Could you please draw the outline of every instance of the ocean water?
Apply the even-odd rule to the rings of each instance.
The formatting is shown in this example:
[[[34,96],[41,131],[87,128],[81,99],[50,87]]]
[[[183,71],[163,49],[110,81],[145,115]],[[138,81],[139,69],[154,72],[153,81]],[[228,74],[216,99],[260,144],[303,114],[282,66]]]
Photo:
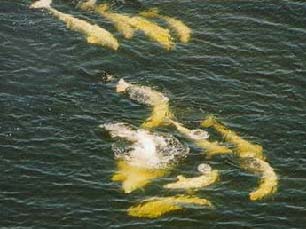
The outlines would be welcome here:
[[[121,43],[121,47],[117,52],[87,44],[83,36],[66,28],[64,24],[44,11],[28,9],[30,1],[0,0],[0,187],[0,228],[180,228],[305,228],[306,222],[306,27],[306,2],[294,0],[183,0],[179,1],[169,0],[132,1],[118,2],[112,6],[119,12],[135,13],[150,7],[159,7],[163,14],[182,19],[193,31],[191,43],[178,45],[169,53],[139,33],[131,40],[126,40],[116,32],[111,23],[97,15],[75,9],[75,2],[55,0],[53,6],[57,9],[94,22],[112,31]],[[263,146],[267,158],[279,177],[279,190],[275,195],[258,202],[248,201],[248,194],[256,185],[259,178],[237,168],[235,158],[226,156],[207,160],[201,150],[190,144],[191,153],[169,176],[158,179],[145,188],[130,194],[124,194],[117,183],[110,181],[116,167],[111,147],[114,141],[101,132],[97,125],[109,122],[125,122],[138,126],[149,114],[151,109],[131,101],[126,97],[115,92],[113,83],[104,84],[101,77],[106,72],[127,81],[152,87],[166,94],[170,99],[170,106],[177,119],[190,128],[198,128],[201,120],[208,114],[214,114],[228,126],[244,137]],[[220,182],[197,192],[198,196],[212,200],[216,209],[188,209],[155,219],[141,219],[128,216],[125,210],[147,197],[172,195],[176,192],[161,189],[161,185],[173,180],[177,175],[198,176],[197,167],[200,162],[207,162],[221,173]],[[222,140],[217,134],[209,130],[213,139]],[[173,128],[164,131],[177,135]]]

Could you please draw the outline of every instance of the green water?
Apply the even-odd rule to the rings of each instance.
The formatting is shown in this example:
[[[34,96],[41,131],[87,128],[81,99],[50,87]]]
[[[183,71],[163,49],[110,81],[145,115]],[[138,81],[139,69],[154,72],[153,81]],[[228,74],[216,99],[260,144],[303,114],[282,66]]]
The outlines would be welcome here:
[[[140,1],[141,8],[159,7],[163,13],[181,19],[194,30],[190,44],[178,44],[173,52],[167,52],[138,33],[133,40],[125,40],[114,29],[111,23],[96,15],[76,10],[70,1],[55,1],[53,6],[58,9],[97,23],[113,32],[122,44],[117,53],[104,48],[88,45],[79,33],[68,30],[64,24],[45,12],[28,9],[29,1],[0,0],[0,208],[0,227],[67,228],[191,228],[305,228],[306,218],[306,70],[306,3],[302,1],[285,0],[247,1],[212,0],[208,1]],[[101,81],[102,72],[107,72],[127,81],[152,87],[166,94],[170,99],[171,109],[178,119],[191,128],[197,128],[205,115],[213,113],[228,126],[246,138],[263,146],[267,158],[279,176],[279,190],[275,195],[262,201],[252,202],[248,200],[248,194],[257,184],[257,177],[249,174],[232,165],[236,159],[231,157],[220,157],[209,161],[213,168],[220,170],[221,178],[219,182],[198,192],[199,197],[210,199],[216,206],[215,210],[203,209],[189,209],[156,219],[138,219],[127,216],[126,209],[147,197],[174,195],[173,191],[162,190],[161,186],[180,174],[188,176],[198,176],[196,168],[199,163],[208,161],[199,149],[190,144],[191,154],[169,176],[159,179],[143,189],[128,195],[121,192],[120,185],[111,181],[111,177],[116,167],[111,147],[113,141],[100,132],[97,126],[106,122],[126,122],[137,126],[149,115],[150,109],[131,101],[127,97],[115,93],[113,83],[106,84]],[[134,1],[113,6],[120,12],[137,13],[140,6]],[[216,133],[209,131],[213,139],[220,139]],[[174,129],[165,130],[177,136]]]

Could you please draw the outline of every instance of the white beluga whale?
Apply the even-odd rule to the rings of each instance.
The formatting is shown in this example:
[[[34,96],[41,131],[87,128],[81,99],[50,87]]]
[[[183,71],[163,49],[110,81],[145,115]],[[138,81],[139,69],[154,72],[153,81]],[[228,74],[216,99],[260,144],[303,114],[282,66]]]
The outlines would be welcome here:
[[[182,21],[175,18],[169,17],[170,16],[161,15],[158,8],[152,8],[148,10],[140,13],[141,16],[149,18],[156,18],[161,19],[167,22],[169,26],[172,30],[176,32],[180,41],[180,42],[185,43],[189,42],[189,41],[191,37],[192,30],[183,22]]]
[[[211,157],[213,155],[221,153],[225,154],[232,153],[232,150],[225,146],[220,144],[219,142],[213,142],[209,141],[209,135],[207,131],[200,129],[191,130],[185,127],[180,123],[176,121],[169,119],[166,121],[176,127],[177,130],[187,138],[193,141],[198,147],[203,148],[207,157]]]
[[[106,18],[107,20],[112,21],[115,27],[125,38],[129,39],[133,37],[135,32],[135,28],[132,27],[129,23],[130,18],[129,16],[117,13],[110,12],[108,9],[108,5],[104,4],[96,4],[97,0],[88,0],[90,1],[80,2],[77,6],[83,10],[90,11],[94,11],[99,14]]]
[[[218,177],[218,171],[216,170],[212,170],[212,169],[209,164],[203,163],[202,163],[198,166],[198,170],[202,175],[198,177],[188,178],[185,177],[181,175],[176,177],[178,180],[176,182],[167,184],[168,185],[164,185],[164,188],[171,189],[198,189],[212,184],[217,181]]]
[[[116,86],[116,91],[119,93],[126,93],[132,100],[136,101],[141,104],[147,105],[152,107],[152,112],[150,116],[142,125],[143,128],[149,129],[157,127],[165,123],[166,119],[168,119],[172,117],[169,107],[169,98],[163,94],[147,86],[143,86],[126,82],[124,79],[120,79]]]
[[[255,201],[260,200],[276,192],[278,188],[278,177],[273,169],[268,162],[263,161],[262,159],[251,157],[245,157],[240,159],[240,166],[244,169],[259,175],[260,177],[259,185],[252,191],[249,195],[250,200]]]
[[[133,206],[128,209],[128,215],[130,216],[144,218],[157,218],[162,216],[170,212],[176,211],[180,211],[184,209],[189,208],[197,207],[197,208],[201,207],[209,209],[213,209],[214,207],[212,203],[208,199],[200,198],[196,196],[190,195],[178,195],[174,196],[162,197],[157,197],[149,198],[144,200],[140,203],[134,206]]]
[[[250,200],[255,201],[260,200],[276,192],[278,187],[278,177],[274,170],[269,163],[265,161],[266,158],[263,152],[263,146],[251,142],[241,137],[234,131],[228,128],[222,123],[217,120],[213,115],[209,115],[201,124],[202,126],[207,128],[210,127],[214,128],[217,132],[221,134],[227,142],[231,143],[235,148],[233,152],[235,154],[239,157],[240,167],[250,172],[260,175],[260,181],[258,187],[253,191],[249,195]]]
[[[87,43],[92,44],[104,46],[114,50],[116,50],[119,48],[119,44],[117,40],[110,32],[103,28],[102,28],[95,24],[92,24],[84,20],[79,19],[69,14],[61,12],[55,9],[51,6],[52,0],[39,0],[30,5],[30,8],[37,9],[44,9],[48,10],[51,14],[60,20],[66,23],[67,27],[72,30],[82,33],[86,36]]]
[[[158,43],[167,50],[170,50],[174,48],[173,38],[172,37],[169,30],[160,26],[157,24],[143,17],[134,15],[135,16],[130,16],[125,14],[114,12],[110,9],[110,4],[97,4],[97,0],[89,0],[79,4],[79,7],[84,10],[90,11],[94,11],[113,23],[115,27],[119,32],[123,34],[124,37],[129,39],[133,37],[136,31],[141,31],[148,37],[152,40]]]

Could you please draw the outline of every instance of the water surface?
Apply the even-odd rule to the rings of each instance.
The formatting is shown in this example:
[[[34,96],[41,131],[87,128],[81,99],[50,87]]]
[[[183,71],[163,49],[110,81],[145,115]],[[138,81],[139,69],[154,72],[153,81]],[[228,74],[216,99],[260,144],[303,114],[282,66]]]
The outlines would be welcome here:
[[[304,228],[306,223],[306,185],[306,89],[306,3],[302,1],[285,0],[247,1],[212,0],[206,1],[140,1],[140,5],[132,1],[125,5],[115,5],[119,12],[137,12],[141,9],[156,6],[165,14],[181,19],[193,29],[193,36],[190,44],[177,44],[175,51],[168,52],[148,40],[141,33],[129,42],[116,32],[110,23],[96,15],[76,10],[70,1],[55,1],[53,5],[58,9],[97,23],[115,33],[121,44],[119,51],[114,52],[104,48],[88,45],[79,33],[67,30],[64,24],[45,12],[28,9],[29,1],[1,0],[0,5],[0,168],[0,227],[107,228],[174,228],[178,227],[193,228],[197,226],[208,228]],[[191,176],[198,175],[196,168],[199,163],[207,161],[200,150],[191,145],[191,155],[167,177],[158,180],[146,188],[129,195],[123,194],[118,184],[110,180],[115,167],[111,146],[113,141],[101,133],[97,126],[102,123],[124,121],[138,126],[149,114],[149,109],[115,93],[113,85],[103,83],[100,76],[106,71],[119,78],[123,77],[128,81],[153,87],[167,95],[171,102],[171,107],[177,118],[191,128],[197,128],[200,120],[207,114],[215,114],[228,126],[250,140],[263,146],[268,160],[280,177],[279,192],[275,195],[260,202],[250,202],[247,195],[256,186],[257,177],[246,173],[226,162],[234,159],[230,157],[216,158],[209,163],[222,172],[220,182],[196,194],[201,197],[210,199],[216,206],[216,210],[190,209],[154,220],[132,218],[126,215],[126,208],[147,197],[172,195],[171,191],[162,190],[161,186],[180,174]],[[220,139],[215,133],[210,132],[214,139]],[[176,134],[172,129],[167,131]]]

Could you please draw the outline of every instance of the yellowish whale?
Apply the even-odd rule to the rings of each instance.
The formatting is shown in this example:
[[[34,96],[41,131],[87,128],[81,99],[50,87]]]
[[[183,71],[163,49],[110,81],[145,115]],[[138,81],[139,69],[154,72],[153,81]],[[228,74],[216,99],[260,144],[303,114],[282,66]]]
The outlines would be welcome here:
[[[135,166],[134,166],[123,160],[119,160],[117,163],[117,170],[114,175],[113,174],[112,180],[118,182],[122,182],[122,188],[125,194],[126,193],[130,193],[149,184],[154,179],[162,177],[166,175],[168,171],[165,169],[149,169],[141,167]]]
[[[153,218],[157,218],[162,216],[169,212],[181,210],[188,207],[193,205],[198,206],[205,206],[209,208],[214,208],[210,201],[206,199],[202,199],[195,196],[183,195],[178,195],[171,197],[157,197],[148,199],[137,205],[133,206],[128,209],[128,215],[135,217]]]
[[[185,178],[185,177],[181,175],[177,177],[179,181],[165,185],[162,187],[169,189],[198,189],[212,184],[216,182],[218,178],[218,171],[216,170],[212,170],[210,166],[207,164],[203,163],[198,166],[198,170],[203,174],[201,176],[192,178]]]
[[[140,13],[141,16],[149,18],[159,18],[166,21],[171,29],[176,32],[177,36],[178,34],[179,40],[183,43],[188,43],[191,37],[192,30],[180,20],[167,16],[161,15],[159,12],[158,8],[152,8],[148,10]]]
[[[233,131],[226,128],[225,126],[218,122],[214,116],[208,116],[202,123],[202,127],[212,127],[218,132],[223,135],[225,140],[231,143],[235,146],[235,152],[239,157],[241,167],[246,170],[255,173],[259,173],[261,177],[258,187],[252,192],[249,195],[250,200],[254,201],[262,199],[267,196],[276,192],[278,184],[278,178],[276,174],[273,169],[268,162],[266,162],[263,154],[263,150],[262,146],[255,144],[251,143],[240,137]]]
[[[243,158],[240,163],[242,168],[255,173],[258,173],[261,177],[259,184],[259,186],[253,191],[249,194],[249,198],[253,201],[260,200],[271,194],[275,193],[277,191],[278,183],[278,178],[272,167],[271,167],[269,163],[257,158]]]
[[[132,38],[135,32],[135,28],[132,27],[129,22],[130,18],[129,16],[117,13],[115,13],[108,11],[108,5],[106,4],[101,4],[97,5],[95,0],[89,0],[89,1],[79,4],[79,7],[84,10],[91,11],[91,10],[96,12],[106,18],[107,20],[112,21],[115,27],[124,37],[128,39]]]
[[[221,145],[217,142],[210,142],[210,141],[206,139],[209,137],[207,132],[203,130],[190,130],[183,126],[181,123],[168,119],[167,121],[176,127],[177,130],[188,138],[192,140],[198,147],[200,147],[204,149],[207,156],[209,158],[217,154],[231,154],[233,151],[225,146]]]
[[[238,155],[240,157],[251,157],[258,158],[264,160],[265,158],[263,154],[263,147],[259,145],[255,144],[252,143],[244,139],[239,136],[233,131],[226,128],[223,124],[219,123],[213,115],[209,115],[201,124],[204,128],[212,127],[223,136],[225,140],[231,143],[235,146],[235,151]]]
[[[155,23],[148,20],[142,17],[138,16],[135,16],[131,18],[130,23],[132,26],[139,30],[144,31],[142,32],[152,40],[158,42],[164,49],[169,50],[173,49],[175,45],[174,46],[173,40],[168,29],[163,28],[159,26]]]
[[[49,12],[60,20],[65,22],[68,28],[81,33],[85,35],[88,43],[90,44],[94,44],[103,46],[116,50],[119,48],[119,44],[115,37],[109,32],[103,28],[100,27],[96,25],[90,23],[84,20],[78,19],[69,14],[63,13],[51,7],[52,0],[40,0],[31,4],[30,8],[43,8],[48,10]]]
[[[96,4],[96,0],[90,0],[79,5],[84,10],[92,10],[96,12],[110,21],[113,22],[117,30],[124,35],[125,38],[129,38],[133,37],[135,31],[138,30],[143,31],[145,35],[149,37],[152,40],[157,42],[161,45],[166,49],[169,50],[174,47],[174,43],[172,42],[172,38],[168,29],[163,28],[157,25],[157,24],[139,16],[129,16],[122,14],[109,11],[109,4]]]
[[[163,124],[166,118],[172,117],[169,107],[169,99],[161,93],[151,89],[150,87],[142,86],[137,85],[128,83],[122,79],[118,83],[116,87],[116,92],[125,92],[129,95],[131,99],[135,100],[142,104],[148,105],[152,107],[152,112],[149,118],[142,124],[142,128],[146,128],[148,129],[157,127]]]

